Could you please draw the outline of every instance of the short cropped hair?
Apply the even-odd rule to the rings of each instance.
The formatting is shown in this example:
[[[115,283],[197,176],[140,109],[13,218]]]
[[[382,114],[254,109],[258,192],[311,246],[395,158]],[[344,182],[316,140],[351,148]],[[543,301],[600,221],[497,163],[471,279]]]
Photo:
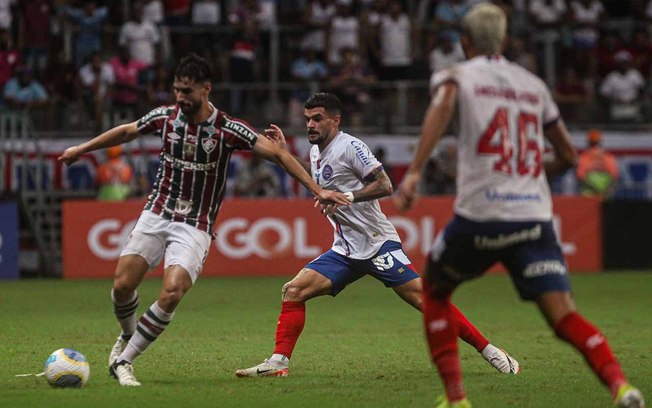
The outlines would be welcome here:
[[[487,3],[479,3],[472,8],[464,17],[462,23],[464,34],[468,36],[473,46],[482,54],[501,54],[507,28],[507,20],[505,14],[501,8],[493,4]]]
[[[320,92],[313,95],[305,102],[304,107],[306,109],[312,109],[320,107],[324,108],[326,112],[330,115],[340,115],[342,110],[342,105],[340,99],[336,95],[329,93]]]
[[[192,81],[197,82],[210,82],[212,78],[211,66],[207,60],[194,53],[190,53],[181,59],[180,63],[179,63],[175,72],[175,78],[179,79],[183,78],[187,78]]]

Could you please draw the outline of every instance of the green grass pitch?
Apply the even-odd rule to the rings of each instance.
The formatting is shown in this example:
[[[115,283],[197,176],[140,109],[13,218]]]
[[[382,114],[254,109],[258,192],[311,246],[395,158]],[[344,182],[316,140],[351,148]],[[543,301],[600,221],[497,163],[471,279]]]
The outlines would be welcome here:
[[[289,378],[237,379],[234,370],[259,363],[271,354],[280,302],[280,289],[286,278],[206,278],[199,281],[182,302],[172,323],[157,341],[135,362],[135,373],[144,386],[135,389],[121,388],[107,374],[107,354],[118,332],[109,299],[110,281],[25,280],[0,284],[0,407],[286,407],[433,407],[435,397],[444,391],[429,361],[419,314],[372,278],[364,278],[334,298],[324,297],[308,302],[306,326],[296,348]],[[569,346],[556,340],[532,304],[520,302],[507,276],[489,276],[462,286],[453,300],[495,345],[506,349],[522,364],[522,373],[515,377],[496,373],[471,347],[460,345],[467,392],[475,407],[588,408],[612,406],[608,393]],[[630,379],[652,401],[652,273],[629,272],[571,276],[579,310],[604,331]],[[14,376],[23,373],[39,373],[48,354],[62,346],[80,350],[91,363],[90,381],[84,389],[51,389],[42,378]],[[157,297],[160,281],[152,278],[141,285],[139,316]]]

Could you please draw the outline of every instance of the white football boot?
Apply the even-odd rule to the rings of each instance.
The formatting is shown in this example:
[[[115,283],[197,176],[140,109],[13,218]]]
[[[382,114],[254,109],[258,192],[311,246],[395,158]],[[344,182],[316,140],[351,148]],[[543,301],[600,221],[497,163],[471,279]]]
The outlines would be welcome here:
[[[141,386],[141,383],[137,381],[133,373],[133,368],[131,364],[123,360],[119,362],[114,362],[109,368],[109,372],[112,377],[116,378],[121,386]]]
[[[271,376],[284,377],[288,376],[289,372],[289,366],[282,366],[271,364],[267,358],[261,364],[248,368],[244,369],[240,369],[235,372],[237,377],[262,377]]]
[[[482,351],[483,358],[488,362],[498,371],[502,373],[517,375],[520,371],[520,365],[517,360],[516,360],[503,350],[489,344]]]
[[[113,364],[118,358],[121,354],[125,348],[128,342],[121,337],[123,336],[118,336],[117,340],[116,341],[111,350],[108,362],[109,362],[109,366],[112,366]]]

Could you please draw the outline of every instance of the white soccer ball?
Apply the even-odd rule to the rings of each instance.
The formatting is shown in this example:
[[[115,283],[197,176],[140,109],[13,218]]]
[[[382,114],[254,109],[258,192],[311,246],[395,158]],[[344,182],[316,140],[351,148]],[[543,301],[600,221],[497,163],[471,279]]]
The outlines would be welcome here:
[[[63,348],[55,351],[46,359],[44,370],[46,379],[51,386],[56,387],[74,387],[79,388],[84,386],[88,380],[90,372],[89,364],[85,357],[79,352],[75,350],[67,348]]]

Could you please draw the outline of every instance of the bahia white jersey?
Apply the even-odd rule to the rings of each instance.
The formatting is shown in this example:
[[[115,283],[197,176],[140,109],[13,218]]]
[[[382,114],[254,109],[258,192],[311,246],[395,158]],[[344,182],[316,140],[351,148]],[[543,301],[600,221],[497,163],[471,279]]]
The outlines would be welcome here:
[[[360,140],[344,132],[339,132],[327,147],[321,153],[317,145],[312,146],[310,153],[310,160],[313,179],[323,188],[343,192],[354,191],[363,188],[365,179],[376,169],[383,166],[369,150],[367,145]],[[371,200],[340,207],[337,211],[329,220],[334,228],[334,241],[332,247],[333,251],[354,259],[368,259],[376,254],[385,241],[400,241],[397,231],[381,210],[378,200]]]
[[[434,74],[431,78],[431,92],[446,82],[455,82],[458,87],[458,115],[459,121],[457,195],[454,211],[461,216],[476,221],[541,221],[550,220],[552,216],[550,191],[543,168],[544,139],[543,129],[559,120],[559,111],[543,81],[523,68],[499,56],[479,56]]]

